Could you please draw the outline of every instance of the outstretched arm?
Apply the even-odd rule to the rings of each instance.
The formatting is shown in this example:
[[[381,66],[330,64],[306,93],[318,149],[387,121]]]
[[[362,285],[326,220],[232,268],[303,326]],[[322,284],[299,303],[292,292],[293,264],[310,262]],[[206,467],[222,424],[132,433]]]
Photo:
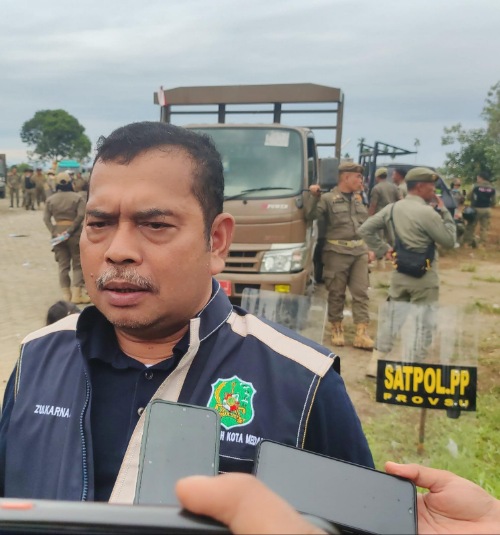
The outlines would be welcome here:
[[[465,533],[484,534],[491,534],[500,533],[500,501],[490,495],[479,486],[450,472],[426,467],[416,464],[398,464],[389,461],[385,466],[387,473],[404,477],[410,479],[418,486],[430,490],[426,493],[418,495],[417,501],[418,517],[418,533],[423,534],[461,534]]]

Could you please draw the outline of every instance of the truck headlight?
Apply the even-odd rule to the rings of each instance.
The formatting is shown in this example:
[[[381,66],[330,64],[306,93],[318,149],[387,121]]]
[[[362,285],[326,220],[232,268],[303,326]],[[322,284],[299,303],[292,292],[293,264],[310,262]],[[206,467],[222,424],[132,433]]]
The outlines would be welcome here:
[[[307,251],[305,247],[300,247],[300,248],[276,250],[273,250],[265,252],[263,258],[261,272],[266,273],[283,273],[298,272],[303,270]]]

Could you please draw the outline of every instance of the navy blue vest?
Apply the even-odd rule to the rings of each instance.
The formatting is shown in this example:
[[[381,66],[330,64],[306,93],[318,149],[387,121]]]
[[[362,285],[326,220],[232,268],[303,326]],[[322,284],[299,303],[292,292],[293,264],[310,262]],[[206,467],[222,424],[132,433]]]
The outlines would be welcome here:
[[[327,418],[338,409],[352,425],[336,430],[336,425],[325,420],[322,432],[333,433],[347,450],[363,450],[368,465],[371,461],[364,436],[341,379],[331,368],[333,360],[328,350],[284,328],[269,324],[239,309],[233,310],[226,296],[215,287],[214,297],[200,315],[200,345],[182,388],[178,401],[203,406],[211,406],[220,412],[223,424],[220,447],[220,471],[250,471],[253,466],[257,442],[265,438],[302,448],[312,404],[322,375],[328,373],[334,387],[328,389],[322,404],[328,408]],[[82,353],[79,337],[84,328],[91,333],[95,321],[107,321],[94,307],[89,307],[80,316],[76,332],[71,317],[31,335],[23,345],[18,371],[18,389],[8,429],[5,474],[5,496],[74,500],[93,500],[93,461],[90,413],[92,395],[87,362],[89,356]],[[175,350],[184,350],[190,337],[188,332]],[[331,451],[318,451],[327,455]]]

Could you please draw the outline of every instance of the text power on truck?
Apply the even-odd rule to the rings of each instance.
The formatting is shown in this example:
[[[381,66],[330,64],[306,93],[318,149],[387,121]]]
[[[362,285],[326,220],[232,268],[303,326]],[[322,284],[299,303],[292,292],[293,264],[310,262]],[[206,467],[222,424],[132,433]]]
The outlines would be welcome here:
[[[318,182],[318,146],[333,146],[335,157],[340,158],[343,109],[343,95],[340,89],[313,84],[261,85],[190,87],[161,90],[154,95],[154,102],[161,105],[161,122],[172,122],[173,115],[189,115],[194,116],[215,115],[218,122],[209,124],[196,123],[182,126],[210,135],[222,157],[225,181],[225,194],[224,210],[234,216],[236,223],[235,233],[223,273],[217,277],[223,288],[233,301],[239,301],[245,288],[304,294],[313,289],[313,252],[317,234],[315,225],[305,221],[304,204],[311,201],[307,191],[310,185]],[[284,113],[305,115],[320,114],[334,124],[298,126],[286,126],[280,123]],[[272,124],[225,123],[227,115],[248,115],[267,114],[272,116]],[[334,131],[326,143],[317,143],[312,132],[317,129]]]

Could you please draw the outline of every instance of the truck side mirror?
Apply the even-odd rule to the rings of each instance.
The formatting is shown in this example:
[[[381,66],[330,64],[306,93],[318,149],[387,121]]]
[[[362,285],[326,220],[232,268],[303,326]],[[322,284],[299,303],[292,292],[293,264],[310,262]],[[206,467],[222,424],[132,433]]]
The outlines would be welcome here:
[[[338,181],[338,168],[339,162],[337,158],[327,157],[319,160],[319,184],[322,190],[330,190],[337,185]]]

